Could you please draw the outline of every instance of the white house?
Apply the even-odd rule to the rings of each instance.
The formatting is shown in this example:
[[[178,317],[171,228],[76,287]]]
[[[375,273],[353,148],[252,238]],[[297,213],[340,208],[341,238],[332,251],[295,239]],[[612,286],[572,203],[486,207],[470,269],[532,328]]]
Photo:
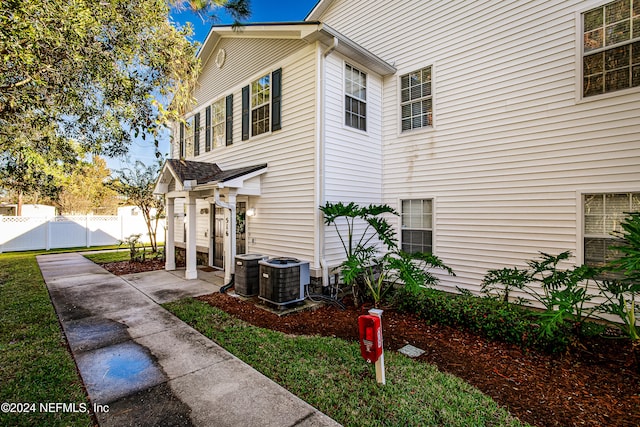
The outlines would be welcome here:
[[[195,94],[197,104],[186,118],[188,125],[174,127],[172,154],[159,179],[156,191],[167,197],[170,236],[167,243],[168,269],[174,268],[172,247],[184,245],[187,253],[187,277],[196,277],[195,250],[209,254],[209,263],[232,273],[234,253],[246,252],[295,257],[310,261],[312,276],[326,279],[327,268],[339,264],[342,249],[332,228],[325,227],[318,207],[326,202],[388,203],[402,214],[394,220],[403,249],[432,251],[457,272],[457,278],[441,277],[443,287],[464,287],[476,292],[487,269],[522,264],[540,251],[557,253],[570,249],[575,255],[573,262],[598,264],[606,260],[609,234],[629,210],[640,210],[640,0],[598,1],[555,0],[541,1],[439,1],[405,0],[373,1],[321,0],[302,23],[250,24],[235,32],[231,27],[213,27],[200,52],[203,68]]]

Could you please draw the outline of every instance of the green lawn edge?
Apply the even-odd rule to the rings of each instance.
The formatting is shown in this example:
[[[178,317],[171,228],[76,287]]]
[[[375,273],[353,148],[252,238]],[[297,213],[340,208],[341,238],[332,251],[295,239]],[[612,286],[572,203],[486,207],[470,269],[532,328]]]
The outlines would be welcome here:
[[[385,352],[386,386],[376,384],[374,366],[363,361],[357,343],[329,337],[307,336],[292,336],[247,324],[204,302],[192,298],[162,305],[168,310],[239,358],[299,397],[345,426],[526,426],[477,389],[452,375],[438,371],[434,366],[412,360],[396,352]]]
[[[29,412],[15,413],[0,412],[0,426],[92,426],[93,422],[88,412],[70,412],[82,409],[82,404],[89,408],[89,402],[74,362],[69,350],[36,260],[37,255],[74,251],[84,251],[102,248],[81,248],[47,251],[12,252],[0,254],[0,336],[0,402],[36,404],[27,408]],[[51,412],[45,412],[39,405],[51,403],[76,404],[64,410],[55,409]]]

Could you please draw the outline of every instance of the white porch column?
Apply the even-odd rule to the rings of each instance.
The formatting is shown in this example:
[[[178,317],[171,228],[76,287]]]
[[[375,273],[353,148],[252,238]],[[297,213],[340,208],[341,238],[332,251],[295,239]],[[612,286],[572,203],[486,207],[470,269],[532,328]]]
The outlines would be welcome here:
[[[186,245],[186,264],[185,279],[197,279],[196,239],[196,197],[189,195],[186,199],[187,228]]]
[[[165,244],[165,269],[171,271],[176,270],[175,253],[175,202],[175,198],[166,198],[166,208],[167,212],[166,216],[167,234]]]

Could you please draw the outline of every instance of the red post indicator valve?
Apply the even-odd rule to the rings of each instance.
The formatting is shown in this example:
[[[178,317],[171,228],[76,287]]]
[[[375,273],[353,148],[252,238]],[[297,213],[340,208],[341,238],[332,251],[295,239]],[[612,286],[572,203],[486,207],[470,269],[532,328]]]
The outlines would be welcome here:
[[[380,357],[383,351],[381,321],[380,317],[371,315],[361,315],[358,319],[361,355],[367,362],[372,363],[376,362]]]

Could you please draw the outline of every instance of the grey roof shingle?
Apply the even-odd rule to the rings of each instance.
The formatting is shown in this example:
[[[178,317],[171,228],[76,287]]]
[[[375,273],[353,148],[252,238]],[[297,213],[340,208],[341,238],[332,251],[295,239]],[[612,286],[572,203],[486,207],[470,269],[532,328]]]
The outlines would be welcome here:
[[[267,167],[267,164],[263,164],[227,170],[223,171],[217,164],[213,163],[174,159],[169,159],[165,162],[172,170],[182,183],[188,180],[196,180],[198,185],[210,182],[224,182],[259,170]]]

